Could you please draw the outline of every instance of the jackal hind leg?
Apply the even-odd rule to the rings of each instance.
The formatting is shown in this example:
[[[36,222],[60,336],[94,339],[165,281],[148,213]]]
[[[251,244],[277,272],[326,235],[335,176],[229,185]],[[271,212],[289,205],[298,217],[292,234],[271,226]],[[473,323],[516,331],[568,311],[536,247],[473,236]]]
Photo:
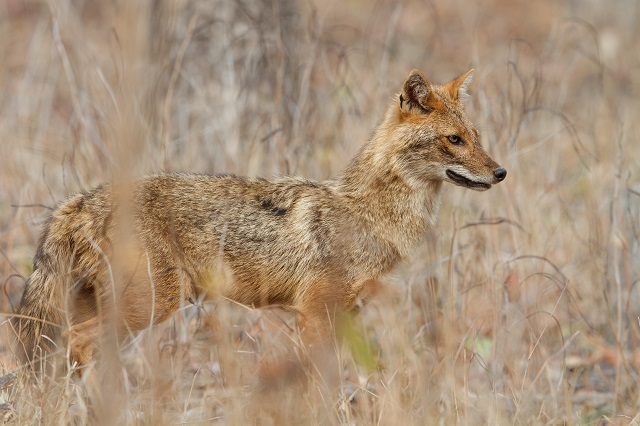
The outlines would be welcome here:
[[[71,365],[81,366],[85,366],[91,362],[96,354],[101,325],[100,320],[98,316],[94,316],[89,319],[71,326],[67,332],[66,339],[68,343],[70,355],[70,361]]]
[[[150,274],[147,269],[139,270],[129,279],[121,292],[118,302],[119,313],[122,321],[121,330],[126,333],[133,332],[139,332],[167,319],[182,307],[191,304],[190,300],[197,299],[192,280],[192,274],[176,267],[171,267],[164,270]]]

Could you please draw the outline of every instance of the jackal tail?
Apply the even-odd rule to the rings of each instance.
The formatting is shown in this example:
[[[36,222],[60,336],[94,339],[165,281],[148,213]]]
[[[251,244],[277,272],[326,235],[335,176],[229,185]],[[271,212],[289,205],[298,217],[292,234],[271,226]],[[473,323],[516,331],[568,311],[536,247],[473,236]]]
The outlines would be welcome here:
[[[63,283],[59,275],[49,267],[41,266],[32,273],[27,283],[18,314],[11,319],[12,327],[17,336],[15,350],[18,357],[22,363],[33,362],[43,357],[48,353],[53,352],[61,339],[61,326],[64,320],[64,314]]]

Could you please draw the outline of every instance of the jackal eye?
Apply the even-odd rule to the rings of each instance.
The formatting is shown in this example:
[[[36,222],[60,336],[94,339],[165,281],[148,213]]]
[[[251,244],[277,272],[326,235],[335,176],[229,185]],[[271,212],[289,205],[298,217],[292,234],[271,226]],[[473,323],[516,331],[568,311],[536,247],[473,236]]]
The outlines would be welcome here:
[[[447,137],[448,139],[452,144],[461,145],[463,144],[463,140],[459,137],[456,135],[451,135]]]

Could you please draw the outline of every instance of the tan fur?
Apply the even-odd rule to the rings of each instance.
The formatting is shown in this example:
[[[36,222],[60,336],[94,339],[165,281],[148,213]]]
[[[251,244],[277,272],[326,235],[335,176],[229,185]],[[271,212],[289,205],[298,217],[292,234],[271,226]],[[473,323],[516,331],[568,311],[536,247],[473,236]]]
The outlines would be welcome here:
[[[459,97],[465,95],[471,71],[443,86],[431,85],[421,72],[413,70],[374,135],[338,179],[316,182],[290,176],[269,181],[225,175],[165,174],[149,176],[131,185],[106,185],[70,198],[55,210],[43,233],[19,312],[13,323],[18,333],[18,351],[25,362],[61,343],[70,345],[72,358],[82,364],[91,360],[103,319],[114,317],[118,335],[125,335],[166,319],[180,307],[201,296],[218,293],[243,304],[257,307],[275,303],[294,307],[300,312],[302,336],[309,342],[325,341],[330,335],[332,316],[352,308],[361,291],[406,258],[436,224],[444,180],[483,191],[503,179],[506,173],[482,150],[477,131],[466,117]],[[457,135],[459,144],[452,144],[451,135]]]

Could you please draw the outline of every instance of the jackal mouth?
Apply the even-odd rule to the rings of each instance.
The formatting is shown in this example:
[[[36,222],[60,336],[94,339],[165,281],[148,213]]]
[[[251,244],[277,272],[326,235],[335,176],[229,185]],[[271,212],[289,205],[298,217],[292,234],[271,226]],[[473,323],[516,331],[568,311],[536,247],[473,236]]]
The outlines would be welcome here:
[[[472,189],[485,190],[491,188],[491,185],[487,183],[474,181],[463,176],[447,168],[446,174],[453,182],[461,186],[467,187]]]

